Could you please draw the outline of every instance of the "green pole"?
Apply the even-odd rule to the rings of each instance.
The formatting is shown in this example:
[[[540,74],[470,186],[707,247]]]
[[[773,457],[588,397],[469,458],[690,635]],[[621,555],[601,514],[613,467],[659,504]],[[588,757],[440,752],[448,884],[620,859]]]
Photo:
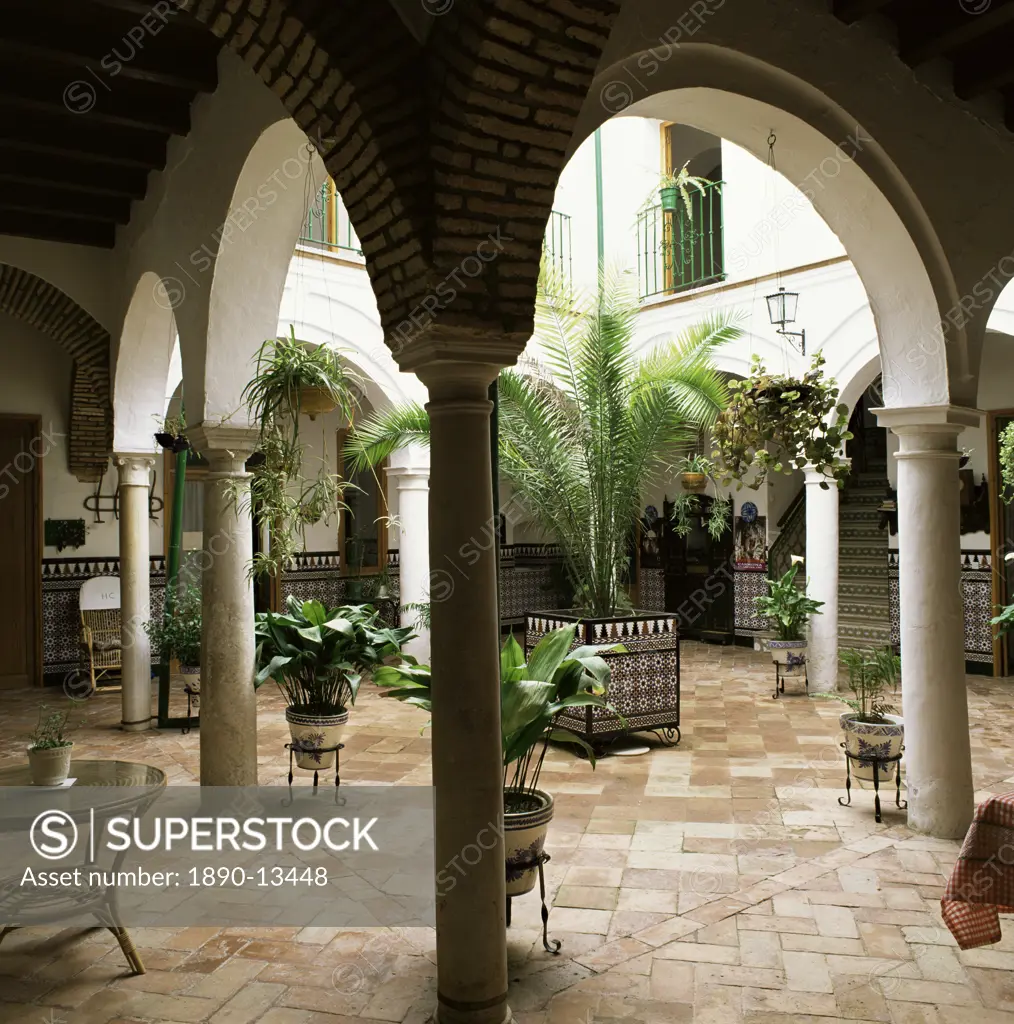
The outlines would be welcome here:
[[[497,617],[498,631],[501,627],[500,604],[500,547],[499,543],[500,529],[499,459],[498,449],[499,445],[499,412],[498,377],[489,386],[488,396],[492,405],[490,425],[490,443],[494,544],[495,560]]]
[[[604,268],[605,258],[604,215],[603,180],[601,132],[598,128],[594,134],[595,181],[596,189],[597,255],[599,279],[601,279]]]
[[[167,623],[172,616],[176,599],[181,555],[185,484],[188,450],[176,453],[174,480],[173,500],[170,523],[170,536],[166,570],[166,579],[164,603],[164,617]],[[169,666],[163,663],[160,667],[159,682],[158,713],[159,727],[165,728],[169,721]]]

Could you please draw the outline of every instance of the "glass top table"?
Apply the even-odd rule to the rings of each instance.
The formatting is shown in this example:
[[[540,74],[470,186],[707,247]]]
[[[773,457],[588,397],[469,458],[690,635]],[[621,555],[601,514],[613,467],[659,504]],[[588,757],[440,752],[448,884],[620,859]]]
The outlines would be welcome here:
[[[49,792],[56,794],[72,793],[80,787],[98,787],[102,793],[94,795],[93,805],[98,804],[103,815],[125,807],[140,809],[156,797],[154,792],[166,787],[166,775],[162,770],[146,764],[114,760],[73,760],[70,767],[69,777],[77,781],[69,788],[39,788],[40,793]],[[45,923],[46,917],[55,922],[64,920],[69,909],[78,914],[92,904],[99,920],[116,938],[134,974],[144,974],[143,963],[126,929],[116,922],[116,914],[110,914],[113,904],[106,893],[96,892],[88,905],[81,903],[70,908],[54,903],[41,907],[42,917],[39,923]],[[32,787],[32,780],[28,763],[0,768],[0,787]],[[0,923],[0,942],[14,928]],[[0,881],[0,892],[12,883]],[[6,826],[17,825],[16,820],[6,819]],[[0,820],[5,817],[0,800]],[[139,789],[148,790],[143,796],[138,793]],[[75,818],[83,812],[70,813]],[[117,790],[124,790],[121,797]]]

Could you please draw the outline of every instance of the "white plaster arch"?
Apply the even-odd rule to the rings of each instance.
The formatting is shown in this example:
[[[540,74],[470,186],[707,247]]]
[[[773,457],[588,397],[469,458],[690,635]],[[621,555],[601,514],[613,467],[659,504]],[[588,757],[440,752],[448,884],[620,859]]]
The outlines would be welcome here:
[[[145,271],[136,283],[124,320],[118,345],[113,390],[113,447],[116,452],[144,452],[154,449],[153,435],[165,410],[165,398],[170,370],[170,364],[177,337],[175,319],[171,305],[164,300],[166,289],[162,277],[151,271]]]
[[[1014,279],[1004,287],[991,310],[987,325],[987,331],[1014,335]]]
[[[669,119],[677,115],[683,122],[725,137],[763,159],[768,132],[774,127],[779,137],[779,170],[809,197],[814,207],[842,241],[867,291],[881,343],[885,375],[885,401],[891,405],[946,404],[950,399],[946,353],[941,334],[937,296],[922,256],[902,219],[870,177],[856,162],[839,156],[831,139],[797,116],[745,96],[710,88],[687,88],[661,93],[635,104],[630,113]],[[806,181],[821,164],[835,175],[820,188]],[[945,260],[937,275],[948,277]],[[952,280],[947,281],[949,290],[955,293]]]
[[[228,211],[248,211],[249,221],[239,237],[217,246],[208,313],[207,344],[204,367],[204,418],[228,417],[242,422],[242,391],[253,370],[253,359],[262,342],[275,332],[284,286],[295,246],[308,212],[327,176],[322,160],[291,118],[267,127],[252,148],[238,177]],[[188,376],[184,348],[184,380]]]
[[[278,333],[287,333],[291,324],[295,330],[296,336],[308,342],[327,345],[340,351],[368,382],[367,397],[376,409],[412,402],[427,402],[427,390],[415,374],[402,372],[385,343],[375,297],[368,278],[360,266],[350,266],[334,261],[297,253],[290,268],[278,316]]]

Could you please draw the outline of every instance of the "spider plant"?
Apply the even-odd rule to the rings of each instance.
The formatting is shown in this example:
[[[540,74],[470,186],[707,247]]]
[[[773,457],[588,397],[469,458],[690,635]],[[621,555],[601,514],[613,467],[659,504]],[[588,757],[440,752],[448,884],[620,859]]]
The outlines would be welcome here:
[[[301,434],[300,417],[308,393],[323,394],[345,419],[351,420],[357,407],[358,377],[345,366],[337,353],[326,346],[311,347],[297,340],[292,327],[288,337],[265,340],[256,357],[255,373],[242,392],[247,411],[259,428],[258,445],[252,467],[248,498],[256,526],[270,534],[270,549],[258,553],[252,564],[252,575],[278,575],[304,545],[305,526],[320,522],[331,523],[346,506],[342,497],[349,484],[328,469],[327,447],[322,428],[322,455],[315,472],[304,471],[306,444]],[[237,483],[233,489],[234,501],[242,494]]]
[[[644,355],[634,350],[633,339],[639,307],[620,274],[605,273],[600,296],[586,297],[574,292],[551,270],[543,270],[537,306],[535,338],[545,361],[528,360],[516,369],[503,370],[499,376],[500,470],[529,517],[560,544],[570,579],[586,614],[606,617],[624,606],[629,536],[640,514],[641,495],[662,477],[673,452],[689,448],[702,430],[709,429],[727,401],[727,386],[711,360],[717,347],[741,335],[737,316],[715,314]],[[373,466],[399,447],[429,441],[429,418],[421,405],[409,405],[373,415],[351,431],[345,454],[355,467]]]
[[[677,192],[682,202],[688,217],[692,217],[693,213],[691,189],[703,194],[708,186],[715,183],[710,179],[690,174],[688,170],[689,160],[676,172],[667,172],[661,175],[656,186],[652,190],[642,205],[642,209],[647,209],[657,204],[661,193],[672,190]]]
[[[673,509],[671,516],[675,533],[682,537],[688,536],[693,526],[691,519],[700,509],[700,494],[682,490],[676,494],[673,500]],[[706,526],[709,536],[717,541],[731,526],[732,500],[726,495],[716,494],[711,500]],[[695,453],[684,457],[677,462],[674,469],[677,473],[688,474],[700,474],[714,481],[715,467],[711,460],[704,455]]]

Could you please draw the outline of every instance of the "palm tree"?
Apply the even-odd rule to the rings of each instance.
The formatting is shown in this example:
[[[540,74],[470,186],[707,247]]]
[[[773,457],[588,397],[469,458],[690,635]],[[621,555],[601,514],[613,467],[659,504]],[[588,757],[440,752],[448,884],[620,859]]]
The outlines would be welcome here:
[[[535,337],[543,361],[526,360],[519,368],[502,371],[499,378],[500,470],[528,512],[546,533],[558,541],[581,608],[592,617],[614,615],[626,597],[622,590],[631,532],[640,514],[641,496],[672,463],[675,454],[690,449],[728,402],[728,388],[712,360],[716,348],[742,334],[734,315],[712,315],[641,358],[632,345],[638,306],[618,274],[605,274],[600,296],[579,298],[548,270],[540,281]],[[429,443],[429,421],[424,407],[414,404],[375,414],[356,427],[345,452],[356,469],[376,465],[396,449],[410,443]]]

